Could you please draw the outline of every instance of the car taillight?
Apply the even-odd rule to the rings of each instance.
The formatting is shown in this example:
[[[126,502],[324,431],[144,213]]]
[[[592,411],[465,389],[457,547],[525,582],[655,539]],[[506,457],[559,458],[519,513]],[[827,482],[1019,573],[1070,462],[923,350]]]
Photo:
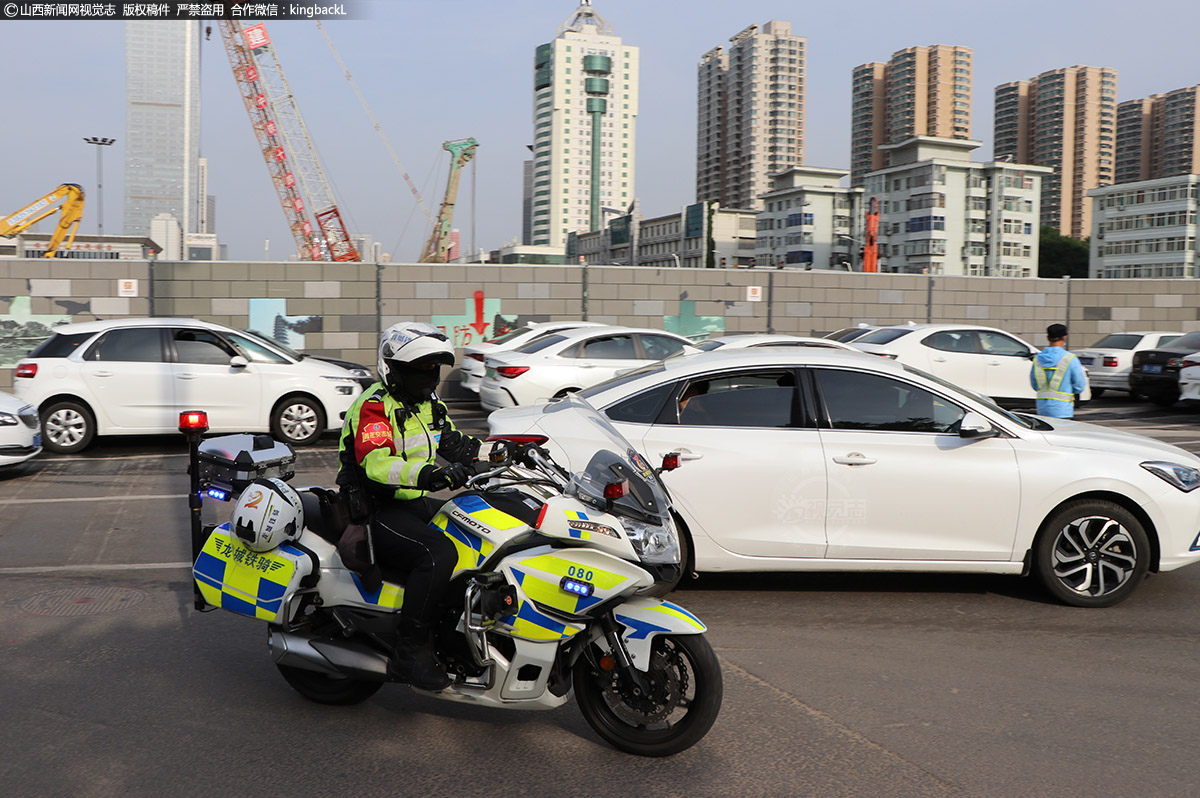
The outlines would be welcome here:
[[[467,353],[466,357],[482,362],[484,361],[485,357],[483,354],[477,353]]]
[[[1180,367],[1183,359],[1181,358],[1171,358],[1165,363],[1166,367],[1171,368],[1175,368]]]
[[[495,435],[489,436],[486,440],[490,442],[501,440],[516,444],[524,444],[531,443],[540,446],[549,440],[547,436],[534,434],[513,434],[511,435]]]
[[[24,363],[18,365],[15,371],[15,377],[20,378],[32,378],[36,376],[38,369],[38,365],[35,363]]]
[[[870,354],[874,354],[881,357],[887,359],[897,359],[898,355],[890,353],[874,352]]]
[[[1118,358],[1110,356],[1105,356],[1103,359],[1103,367],[1118,367]]]
[[[501,366],[496,368],[496,372],[499,376],[507,378],[514,378],[528,371],[530,367],[526,366]]]
[[[1181,360],[1179,364],[1180,368],[1187,368],[1196,366],[1200,366],[1200,359],[1192,359],[1189,357]]]

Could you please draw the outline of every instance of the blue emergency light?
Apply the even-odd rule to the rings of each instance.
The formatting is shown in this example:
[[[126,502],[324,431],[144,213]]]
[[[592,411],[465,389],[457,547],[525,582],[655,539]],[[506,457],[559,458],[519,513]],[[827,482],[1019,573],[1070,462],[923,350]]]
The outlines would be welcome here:
[[[574,594],[581,597],[589,597],[593,594],[594,586],[587,582],[570,578],[564,576],[560,583],[560,588],[566,592]]]

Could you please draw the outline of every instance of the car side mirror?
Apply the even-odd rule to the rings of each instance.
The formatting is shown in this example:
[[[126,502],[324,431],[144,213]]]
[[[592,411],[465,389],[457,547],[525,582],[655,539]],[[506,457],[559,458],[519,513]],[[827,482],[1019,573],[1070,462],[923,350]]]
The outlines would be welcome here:
[[[231,368],[238,369],[242,369],[248,367],[248,361],[243,357],[239,355],[231,357],[229,364]]]
[[[999,431],[979,413],[969,412],[964,415],[959,428],[959,437],[966,439],[981,439],[999,436]]]
[[[1036,351],[1030,351],[1025,357],[1030,360],[1032,360],[1037,357],[1038,352]]]

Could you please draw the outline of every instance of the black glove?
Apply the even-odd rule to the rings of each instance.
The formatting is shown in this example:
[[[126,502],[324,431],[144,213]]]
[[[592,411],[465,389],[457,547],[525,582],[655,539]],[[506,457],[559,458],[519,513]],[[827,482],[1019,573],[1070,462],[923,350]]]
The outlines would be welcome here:
[[[417,488],[426,491],[437,491],[448,488],[455,489],[462,487],[470,476],[470,470],[465,466],[459,463],[453,463],[443,468],[430,466],[423,469],[418,477]]]

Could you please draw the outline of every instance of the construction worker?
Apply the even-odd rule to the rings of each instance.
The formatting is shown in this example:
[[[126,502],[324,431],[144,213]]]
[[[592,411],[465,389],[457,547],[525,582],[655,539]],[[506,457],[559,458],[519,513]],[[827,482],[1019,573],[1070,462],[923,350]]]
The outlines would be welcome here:
[[[443,503],[427,496],[427,492],[462,487],[470,475],[467,465],[476,458],[481,441],[456,430],[444,405],[434,392],[440,380],[440,367],[454,363],[454,350],[446,336],[429,324],[407,321],[390,327],[381,338],[378,355],[379,382],[363,393],[347,412],[340,442],[338,484],[363,511],[350,514],[370,519],[371,540],[377,562],[382,568],[408,571],[389,672],[421,690],[442,690],[451,682],[436,658],[430,628],[457,560],[457,551],[443,533],[428,524]],[[434,460],[437,454],[450,462],[440,468]]]
[[[1074,414],[1074,404],[1076,397],[1087,389],[1086,372],[1076,356],[1066,350],[1067,325],[1055,323],[1048,326],[1047,331],[1048,346],[1038,353],[1032,366],[1030,380],[1037,393],[1037,415],[1059,418],[1072,418]]]

